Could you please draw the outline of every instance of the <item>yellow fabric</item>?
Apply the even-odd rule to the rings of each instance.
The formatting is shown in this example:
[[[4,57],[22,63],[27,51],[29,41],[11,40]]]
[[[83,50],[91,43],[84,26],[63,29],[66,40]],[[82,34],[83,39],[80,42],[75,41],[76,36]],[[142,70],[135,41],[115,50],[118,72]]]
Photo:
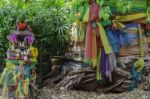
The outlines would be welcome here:
[[[106,33],[103,26],[102,27],[101,23],[97,23],[99,27],[99,32],[100,30],[99,34],[100,33],[101,40],[106,54],[110,54],[112,52],[108,39],[106,35]]]
[[[99,73],[100,67],[100,63],[101,53],[101,49],[99,50],[98,61],[97,70],[96,74],[96,78],[97,80],[101,80],[102,78],[102,76],[100,72]]]
[[[97,47],[96,36],[96,32],[94,32],[92,38],[93,36],[92,41],[93,39],[92,44],[93,42],[92,46],[93,44],[92,49],[92,59],[93,67],[96,67],[97,65]]]
[[[120,22],[117,22],[117,25],[121,28],[125,28],[125,25]]]
[[[14,64],[11,62],[7,61],[6,64],[6,68],[11,69],[15,69],[16,68],[16,64]]]
[[[149,37],[147,37],[148,42],[150,45],[150,35]]]
[[[26,96],[27,96],[29,92],[28,88],[29,84],[29,79],[25,79],[27,80],[22,81],[23,85],[23,91],[25,95]]]
[[[37,59],[35,58],[30,58],[29,60],[32,62],[37,62]]]
[[[126,22],[136,20],[142,18],[146,18],[147,17],[146,13],[138,13],[136,14],[127,15],[119,16],[115,16],[115,20],[114,21],[122,22]]]
[[[7,73],[8,71],[9,73],[9,69],[8,68],[4,68],[3,72],[0,79],[0,84],[2,84],[2,82],[4,79]]]
[[[34,47],[30,47],[30,50],[33,57],[36,58],[38,57],[38,49]]]
[[[119,29],[125,28],[125,25],[122,23],[120,22],[127,22],[132,21],[143,18],[146,18],[147,14],[146,16],[146,13],[137,13],[135,14],[128,15],[118,16],[116,15],[114,19],[113,21],[112,19],[113,26],[117,27]]]
[[[115,22],[113,19],[112,24],[113,22],[112,26],[117,29],[121,29],[125,28],[125,25],[124,24],[120,22]]]
[[[7,78],[13,71],[13,70],[6,68],[5,68],[1,76],[0,83],[3,84],[4,84],[3,87],[2,95],[2,99],[4,99],[4,97],[6,94],[8,90],[7,85],[7,83],[9,83],[7,79]]]
[[[144,56],[144,50],[143,41],[142,34],[141,25],[138,26],[139,30],[139,34],[140,44],[140,52],[142,59]]]
[[[90,7],[89,6],[83,18],[83,22],[88,22],[89,20]]]
[[[19,60],[19,65],[22,66],[25,64],[25,61],[21,60]]]
[[[144,52],[143,41],[141,29],[141,25],[139,23],[138,29],[139,27],[139,33],[140,47],[140,53],[141,57],[135,62],[135,67],[139,70],[137,71],[141,71],[144,67]]]

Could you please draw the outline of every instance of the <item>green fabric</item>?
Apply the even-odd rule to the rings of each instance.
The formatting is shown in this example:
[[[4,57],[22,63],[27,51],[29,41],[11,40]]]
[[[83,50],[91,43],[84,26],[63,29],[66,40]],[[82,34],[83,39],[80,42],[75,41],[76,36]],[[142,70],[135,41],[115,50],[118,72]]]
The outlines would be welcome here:
[[[102,76],[100,72],[100,65],[101,61],[100,63],[101,58],[100,60],[101,56],[101,48],[99,52],[98,58],[99,62],[98,60],[98,66],[95,68],[97,68],[96,71],[96,80],[98,81],[102,80]]]
[[[105,26],[103,27],[108,26],[112,24],[112,21],[110,20],[106,20],[108,21],[101,21],[102,26]]]
[[[33,68],[37,68],[35,67],[38,62],[37,59],[33,58],[30,58],[31,63],[30,64],[29,66],[30,70],[35,69]]]
[[[6,60],[6,67],[9,69],[15,69],[16,65],[19,65],[19,61],[17,60]]]
[[[146,23],[150,23],[150,7],[148,7],[147,10],[147,16]]]
[[[30,65],[30,70],[35,69],[36,68],[36,64],[39,62],[32,62]]]
[[[0,83],[0,84],[4,85],[8,84],[9,85],[15,85],[15,80],[13,79],[14,71],[10,69],[6,68],[5,68],[1,76]]]
[[[147,4],[148,6],[147,2],[148,4],[147,0],[109,0],[109,2],[108,3],[111,8],[112,11],[113,9],[113,13],[123,13],[123,14],[127,13],[140,12],[145,12],[147,8]],[[131,9],[130,7],[131,5]]]
[[[104,6],[103,8],[102,6],[99,14],[100,20],[101,18],[105,21],[109,20],[109,19],[111,15],[111,10],[109,6]]]
[[[87,64],[91,65],[92,63],[90,59],[85,59],[83,60],[85,64]]]
[[[145,32],[146,36],[149,37],[150,37],[150,32]]]
[[[28,65],[24,65],[23,67],[25,68],[21,69],[23,68],[19,66],[21,66],[25,63],[24,62],[23,60],[6,60],[6,66],[2,73],[0,80],[0,84],[4,85],[3,86],[3,91],[2,95],[4,95],[1,97],[5,97],[7,93],[8,86],[16,86],[16,97],[18,92],[18,94],[20,98],[18,99],[24,99],[24,97],[28,96],[28,92],[29,88],[28,90],[29,86],[28,88],[30,81],[30,79],[33,79],[33,76],[35,80],[36,75],[34,76],[30,75],[30,70],[34,69],[37,63],[37,59],[33,58],[30,58],[31,64],[30,64],[28,68]],[[20,77],[24,77],[22,78],[20,80]]]

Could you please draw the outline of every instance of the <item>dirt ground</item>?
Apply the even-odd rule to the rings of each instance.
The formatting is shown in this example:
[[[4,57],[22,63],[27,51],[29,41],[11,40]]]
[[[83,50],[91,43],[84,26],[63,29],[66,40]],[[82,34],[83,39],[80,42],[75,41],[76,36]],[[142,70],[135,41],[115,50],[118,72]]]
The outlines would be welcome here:
[[[150,99],[150,92],[147,91],[137,90],[131,92],[127,92],[115,94],[110,93],[112,94],[107,94],[92,92],[77,91],[71,90],[72,91],[68,90],[70,91],[63,90],[59,90],[53,89],[43,88],[41,93],[39,94],[38,98],[41,99]]]

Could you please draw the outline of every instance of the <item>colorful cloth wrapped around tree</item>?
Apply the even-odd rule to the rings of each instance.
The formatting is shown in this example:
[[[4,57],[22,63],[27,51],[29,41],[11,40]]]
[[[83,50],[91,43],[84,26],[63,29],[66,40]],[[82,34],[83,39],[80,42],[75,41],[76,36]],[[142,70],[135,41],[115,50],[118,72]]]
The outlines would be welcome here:
[[[136,87],[136,84],[141,76],[141,73],[143,69],[144,65],[144,57],[149,55],[148,48],[149,50],[148,42],[150,42],[150,35],[149,37],[150,31],[150,13],[149,15],[150,10],[149,5],[150,7],[150,1],[148,0],[83,0],[77,1],[79,0],[74,0],[73,3],[73,7],[71,13],[71,17],[72,21],[76,21],[84,23],[86,25],[85,48],[85,60],[84,62],[91,65],[95,68],[96,68],[97,74],[96,73],[97,80],[107,80],[111,81],[111,73],[114,69],[118,67],[118,63],[120,63],[120,58],[122,58],[121,60],[125,61],[125,57],[132,57],[132,55],[135,59],[127,62],[128,63],[133,63],[129,65],[134,80],[132,84],[129,89],[132,90]],[[84,10],[82,9],[85,8]]]
[[[93,66],[95,68],[97,68],[97,80],[102,80],[102,78],[105,78],[111,80],[111,78],[110,76],[114,65],[116,66],[109,58],[113,56],[114,55],[112,51],[112,49],[110,45],[104,28],[102,24],[106,25],[110,25],[111,23],[109,20],[109,19],[111,12],[108,6],[106,6],[100,7],[105,4],[100,3],[103,5],[98,4],[98,1],[92,0],[86,1],[88,0],[78,1],[74,0],[73,3],[73,8],[71,15],[71,19],[73,19],[72,15],[73,17],[74,15],[74,19],[78,21],[84,22],[86,24],[86,28],[85,45],[85,58],[84,62],[89,64]],[[83,7],[87,9],[79,9]],[[104,10],[101,10],[102,9]]]

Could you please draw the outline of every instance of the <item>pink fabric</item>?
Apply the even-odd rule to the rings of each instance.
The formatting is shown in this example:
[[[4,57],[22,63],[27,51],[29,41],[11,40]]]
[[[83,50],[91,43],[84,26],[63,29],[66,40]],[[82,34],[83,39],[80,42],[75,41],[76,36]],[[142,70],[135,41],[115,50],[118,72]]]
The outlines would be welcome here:
[[[98,43],[99,44],[101,44],[101,40],[100,42],[99,37],[100,39],[99,34],[99,29],[97,25],[95,29],[94,27],[93,29],[92,24],[95,20],[95,22],[99,21],[99,10],[100,8],[98,4],[96,4],[95,0],[91,1],[90,7],[90,11],[89,16],[90,16],[89,18],[89,22],[87,24],[86,36],[85,43],[85,57],[88,59],[96,58],[98,56],[96,55],[92,55],[93,51],[94,53],[94,48],[92,48],[93,46],[93,42],[94,42],[93,38],[93,33],[96,32],[96,38],[95,37],[94,40],[95,38],[97,42],[97,51],[99,47]]]
[[[96,39],[97,44],[96,43],[97,47],[97,52],[101,46],[102,48],[101,40],[99,36],[99,29],[97,26],[94,30],[92,27],[92,23],[91,22],[87,24],[86,38],[85,41],[85,56],[87,59],[91,59],[97,57],[97,55],[92,55],[92,51],[93,53],[96,49],[94,51],[93,46],[94,43],[92,42],[94,42],[93,38],[93,35],[95,34],[92,34],[96,32],[96,38],[95,37],[94,39]],[[92,57],[93,56],[95,57]]]
[[[85,57],[88,59],[92,59],[92,34],[93,32],[92,25],[93,24],[89,23],[87,25],[86,37],[85,42]]]
[[[92,1],[91,5],[90,6],[90,10],[89,17],[90,15],[89,20],[90,21],[95,21],[93,20],[98,21],[99,19],[99,13],[100,9],[99,11],[100,8],[98,4],[97,5],[95,1]]]

